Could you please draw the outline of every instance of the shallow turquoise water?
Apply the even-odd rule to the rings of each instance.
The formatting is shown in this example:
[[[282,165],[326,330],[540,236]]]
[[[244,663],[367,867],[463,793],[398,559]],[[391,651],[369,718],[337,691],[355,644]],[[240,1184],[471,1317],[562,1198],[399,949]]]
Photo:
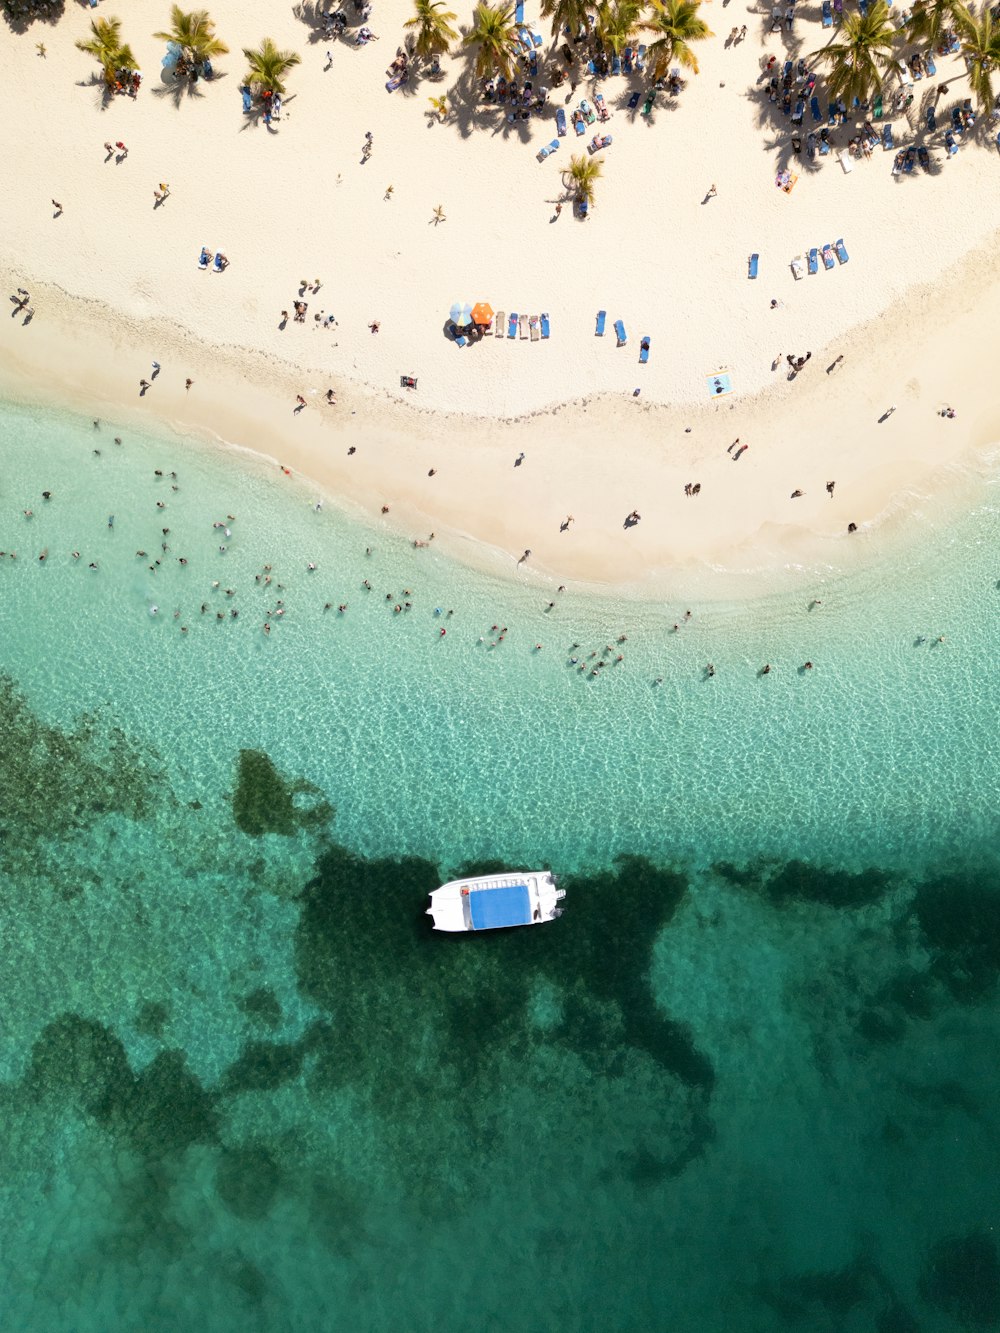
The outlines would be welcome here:
[[[961,521],[920,520],[904,552],[872,538],[864,565],[739,605],[681,588],[669,605],[614,604],[491,579],[350,521],[296,480],[254,458],[116,431],[116,427],[4,408],[0,508],[0,561],[0,668],[6,675],[0,795],[0,932],[5,956],[0,1312],[6,1326],[31,1328],[678,1329],[954,1329],[1000,1322],[1000,1268],[994,1244],[998,841],[997,488],[983,483]],[[424,894],[459,864],[549,864],[567,877],[567,914],[552,929],[471,941],[434,939],[423,929]]]

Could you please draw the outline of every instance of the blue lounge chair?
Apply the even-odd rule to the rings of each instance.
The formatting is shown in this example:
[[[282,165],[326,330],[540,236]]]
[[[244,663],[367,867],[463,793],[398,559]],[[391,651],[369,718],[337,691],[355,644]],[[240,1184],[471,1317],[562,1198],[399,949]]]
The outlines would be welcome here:
[[[604,336],[606,323],[606,310],[600,310],[597,315],[596,322],[595,336],[600,337]]]
[[[628,47],[624,50],[622,59],[623,63],[623,67],[625,74],[631,74],[633,65],[633,51],[631,47]]]
[[[822,119],[818,97],[813,96],[810,101],[810,108],[815,122],[819,123]]]
[[[550,335],[550,322],[548,313],[543,312],[540,316],[541,335],[542,339],[548,339]]]
[[[913,148],[908,148],[905,152],[904,156],[903,169],[906,174],[912,173],[915,163],[915,154]]]
[[[835,103],[828,103],[828,127],[834,127],[837,123],[838,108]]]
[[[801,125],[803,119],[804,107],[804,103],[802,99],[798,99],[791,118],[793,123]]]
[[[749,279],[756,279],[758,274],[758,265],[759,257],[758,253],[753,253],[749,256],[748,267],[748,275]]]
[[[886,122],[883,126],[882,135],[882,144],[884,151],[893,151],[894,147],[891,123]]]
[[[815,275],[818,271],[818,251],[815,246],[808,251],[808,274]]]
[[[649,336],[645,336],[641,339],[640,348],[640,356],[639,358],[640,364],[647,364],[649,359],[650,341]]]
[[[573,122],[575,131],[578,137],[585,133],[586,123],[582,112],[578,110],[574,113]]]
[[[828,28],[832,27],[833,23],[832,9],[830,0],[823,0],[822,9],[822,24],[823,28]]]
[[[515,24],[520,27],[524,22],[524,0],[519,0],[515,8]]]
[[[826,139],[821,139],[819,143],[819,151],[820,155],[827,155],[830,151],[830,143]]]
[[[564,109],[561,107],[557,109],[556,115],[557,131],[560,136],[565,136],[567,132],[567,123]]]
[[[638,106],[641,96],[640,92],[634,92],[630,98],[627,105],[628,109],[634,109]]]
[[[616,333],[618,346],[624,346],[627,342],[627,335],[623,321],[620,319],[614,322],[614,328]]]
[[[825,269],[830,270],[835,267],[835,260],[832,247],[828,244],[822,248],[822,256]]]
[[[964,130],[964,125],[959,108],[957,106],[952,108],[951,114],[952,124],[955,134],[962,135]]]
[[[466,336],[462,335],[455,338],[455,346],[459,348],[464,348],[468,344],[468,340]]]
[[[927,171],[930,169],[930,160],[928,150],[924,145],[917,148],[917,155],[921,168]]]
[[[862,17],[867,17],[868,11],[868,0],[859,0],[859,7]]]
[[[844,245],[843,239],[839,238],[835,243],[835,248],[838,260],[842,266],[849,261],[849,256]]]
[[[934,62],[932,53],[928,52],[926,59],[926,67],[929,75],[933,76],[936,75],[936,67]]]
[[[555,139],[549,144],[543,147],[536,156],[539,161],[543,161],[550,155],[556,151],[559,147],[559,140]]]
[[[252,96],[248,87],[240,87],[240,91],[242,95],[244,113],[249,113],[252,109]]]
[[[783,78],[787,80],[791,80],[793,69],[793,62],[789,60],[785,62],[783,70]]]
[[[579,199],[577,205],[578,214],[581,219],[585,219],[588,215],[589,209],[589,205],[587,199]]]
[[[509,339],[513,339],[517,337],[519,321],[518,313],[514,312],[509,315],[508,320],[507,335]]]
[[[935,109],[933,105],[929,105],[926,114],[926,124],[928,131],[934,132],[936,129],[936,122]]]
[[[950,130],[945,133],[944,140],[949,156],[954,155],[958,150],[958,146],[951,131]]]
[[[595,64],[593,60],[589,60],[586,68],[589,76],[596,77],[597,72]]]
[[[530,36],[533,47],[537,49],[541,47],[543,43],[541,35],[531,30]]]
[[[644,72],[645,67],[644,62],[647,49],[645,45],[640,45],[636,53],[635,60],[635,70],[640,73]]]
[[[205,59],[202,63],[202,75],[204,79],[211,81],[214,77],[214,70],[209,59]]]
[[[618,55],[614,55],[612,59],[611,72],[613,76],[617,76],[621,74],[622,70],[621,63],[621,59]]]
[[[223,272],[225,266],[223,262],[223,257],[221,252],[217,252],[214,258],[213,265],[213,270],[219,273]]]

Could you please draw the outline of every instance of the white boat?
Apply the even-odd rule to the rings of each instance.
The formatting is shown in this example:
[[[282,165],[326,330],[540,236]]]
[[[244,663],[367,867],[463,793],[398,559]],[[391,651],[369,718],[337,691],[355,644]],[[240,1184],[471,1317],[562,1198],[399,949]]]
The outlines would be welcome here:
[[[562,910],[557,904],[565,895],[565,890],[558,889],[552,872],[540,871],[500,875],[490,875],[450,882],[431,892],[427,914],[432,916],[434,930],[464,932],[541,924],[559,917]]]

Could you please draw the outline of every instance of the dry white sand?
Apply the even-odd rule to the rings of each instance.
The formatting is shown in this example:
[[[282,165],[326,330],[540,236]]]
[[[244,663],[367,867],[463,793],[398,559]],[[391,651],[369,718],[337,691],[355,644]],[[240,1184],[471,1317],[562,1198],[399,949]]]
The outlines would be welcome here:
[[[945,486],[957,461],[988,465],[1000,432],[991,377],[1000,279],[994,232],[1000,197],[1000,157],[985,131],[946,160],[940,134],[923,139],[923,102],[945,76],[956,77],[937,117],[968,93],[955,60],[938,58],[938,78],[917,83],[909,121],[893,117],[896,143],[927,142],[934,169],[895,178],[882,151],[845,174],[834,156],[796,163],[800,181],[790,196],[774,187],[775,171],[788,161],[791,126],[767,103],[761,57],[809,54],[825,41],[817,6],[801,6],[796,33],[768,35],[769,19],[738,4],[703,8],[718,35],[700,45],[701,71],[674,102],[660,95],[649,123],[623,106],[641,79],[602,80],[613,138],[589,221],[554,215],[562,164],[588,140],[569,135],[547,163],[534,156],[555,134],[555,105],[591,94],[588,84],[553,91],[546,115],[508,128],[500,109],[469,100],[467,58],[446,59],[443,81],[418,79],[390,96],[383,87],[409,6],[379,2],[370,24],[381,39],[365,47],[323,40],[289,8],[221,0],[211,11],[233,54],[216,62],[219,78],[179,97],[159,75],[168,5],[144,3],[120,14],[146,77],[138,98],[103,102],[91,59],[73,48],[94,14],[118,13],[110,0],[95,11],[72,7],[57,26],[4,37],[9,85],[18,89],[19,130],[9,138],[0,255],[9,285],[30,288],[36,318],[0,321],[6,392],[67,398],[99,416],[156,418],[261,450],[339,496],[423,539],[431,531],[468,559],[509,563],[530,546],[531,567],[565,579],[652,585],[692,561],[750,569],[825,557],[854,521],[862,530]],[[242,47],[267,34],[301,54],[281,119],[269,130],[241,114]],[[458,351],[442,332],[453,300],[485,300],[502,311],[551,315],[549,342],[493,339]],[[851,262],[796,283],[788,260],[843,235]],[[277,327],[303,279],[322,279],[305,323]],[[705,377],[725,366],[735,392],[711,403]],[[229,256],[224,275],[197,270],[202,244]],[[788,383],[785,353],[814,353],[806,371]],[[440,125],[427,99],[448,91],[455,111]],[[155,356],[165,369],[141,401],[137,385]],[[129,145],[125,162],[105,161],[105,140]],[[746,20],[748,40],[727,50],[724,35]],[[734,464],[725,447],[737,437],[751,448]],[[617,350],[611,324],[623,318],[629,345]],[[650,364],[637,364],[640,336],[652,337]],[[608,311],[607,336],[593,337],[597,309]],[[749,252],[760,253],[760,277],[747,280]],[[364,131],[374,132],[372,160],[362,165]],[[400,375],[418,376],[417,394],[401,393]],[[168,181],[171,197],[154,210],[154,189]],[[311,317],[322,310],[339,321],[325,331]],[[622,520],[635,507],[643,521],[626,532]],[[335,409],[321,401],[328,385],[340,396]],[[955,421],[937,415],[946,402],[959,409]],[[310,406],[293,416],[298,391]]]

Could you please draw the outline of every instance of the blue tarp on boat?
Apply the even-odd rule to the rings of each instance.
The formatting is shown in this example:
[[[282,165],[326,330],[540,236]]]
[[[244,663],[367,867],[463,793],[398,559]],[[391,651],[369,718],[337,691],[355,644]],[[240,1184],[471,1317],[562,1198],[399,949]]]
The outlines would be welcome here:
[[[471,919],[474,930],[531,924],[532,917],[527,885],[510,885],[496,888],[473,890],[469,895]]]

